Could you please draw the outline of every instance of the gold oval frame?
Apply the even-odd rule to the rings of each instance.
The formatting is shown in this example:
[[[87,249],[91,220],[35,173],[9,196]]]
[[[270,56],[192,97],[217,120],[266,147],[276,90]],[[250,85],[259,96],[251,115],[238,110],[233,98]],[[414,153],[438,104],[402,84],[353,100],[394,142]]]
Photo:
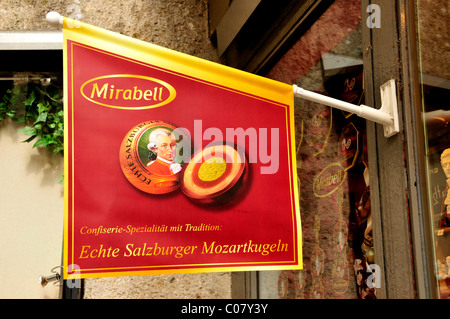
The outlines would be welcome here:
[[[112,74],[114,75],[109,75],[93,78],[83,83],[83,84],[80,88],[80,92],[84,98],[93,103],[107,107],[112,108],[118,109],[135,110],[139,110],[155,108],[160,107],[169,103],[175,99],[176,95],[176,91],[174,87],[168,83],[164,81],[151,77],[139,75],[127,74]],[[84,87],[88,84],[94,81],[104,79],[106,78],[135,78],[142,79],[160,84],[164,87],[169,91],[169,97],[162,102],[154,105],[140,106],[136,107],[130,106],[119,106],[111,105],[97,101],[85,95],[84,91]]]

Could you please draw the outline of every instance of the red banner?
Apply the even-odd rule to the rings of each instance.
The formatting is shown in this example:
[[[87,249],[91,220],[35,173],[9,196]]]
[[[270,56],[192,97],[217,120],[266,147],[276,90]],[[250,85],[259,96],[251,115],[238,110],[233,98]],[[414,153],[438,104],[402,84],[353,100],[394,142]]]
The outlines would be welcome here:
[[[80,278],[131,275],[221,271],[286,269],[302,268],[301,235],[293,121],[293,90],[290,86],[143,42],[82,23],[71,29],[66,18],[64,26],[65,116],[65,279],[75,275]]]

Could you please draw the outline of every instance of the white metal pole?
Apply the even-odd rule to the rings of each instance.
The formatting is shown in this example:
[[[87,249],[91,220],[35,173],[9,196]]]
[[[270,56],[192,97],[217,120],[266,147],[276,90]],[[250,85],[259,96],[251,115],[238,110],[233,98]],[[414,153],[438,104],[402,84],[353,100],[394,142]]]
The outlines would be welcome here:
[[[388,114],[373,108],[363,105],[357,105],[346,102],[320,94],[310,91],[304,89],[294,85],[294,95],[304,99],[322,104],[355,114],[366,119],[382,124],[387,125],[392,124],[393,118]]]
[[[384,84],[381,89],[382,99],[382,106],[380,110],[364,105],[357,105],[326,96],[321,94],[306,90],[293,84],[294,92],[294,96],[349,112],[366,119],[384,125],[385,137],[389,137],[399,132],[398,124],[397,105],[395,87],[395,80],[391,80]]]
[[[302,98],[353,113],[361,117],[375,122],[384,125],[385,131],[385,136],[389,137],[399,132],[398,125],[397,107],[395,89],[395,80],[391,80],[381,87],[383,104],[380,110],[364,105],[356,105],[329,97],[324,95],[309,91],[295,85],[293,85],[294,91],[294,96]],[[55,11],[47,12],[46,19],[49,24],[55,27],[60,27],[63,23],[63,17]]]

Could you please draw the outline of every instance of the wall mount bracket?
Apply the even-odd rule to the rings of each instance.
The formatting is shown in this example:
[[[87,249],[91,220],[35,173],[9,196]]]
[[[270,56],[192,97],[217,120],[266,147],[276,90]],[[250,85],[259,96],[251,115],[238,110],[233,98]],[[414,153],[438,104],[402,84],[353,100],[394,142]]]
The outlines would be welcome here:
[[[400,132],[399,125],[398,111],[395,80],[391,79],[385,83],[380,87],[382,105],[380,109],[376,109],[365,105],[356,105],[303,89],[293,84],[294,90],[294,96],[300,98],[315,102],[349,112],[366,119],[383,125],[384,129],[384,136],[388,138]]]

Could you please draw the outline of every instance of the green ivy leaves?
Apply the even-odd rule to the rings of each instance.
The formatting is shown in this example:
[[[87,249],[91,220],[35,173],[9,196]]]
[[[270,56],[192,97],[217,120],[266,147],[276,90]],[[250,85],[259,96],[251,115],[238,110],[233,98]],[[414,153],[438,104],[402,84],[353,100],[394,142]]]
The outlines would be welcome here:
[[[30,142],[36,140],[32,148],[40,146],[45,147],[54,153],[59,153],[63,155],[64,145],[64,117],[63,104],[60,95],[55,87],[49,86],[45,87],[36,83],[28,83],[25,85],[16,85],[11,89],[6,91],[0,102],[0,120],[4,120],[7,117],[11,118],[14,122],[27,124],[24,129],[18,130],[29,137],[22,142]]]

